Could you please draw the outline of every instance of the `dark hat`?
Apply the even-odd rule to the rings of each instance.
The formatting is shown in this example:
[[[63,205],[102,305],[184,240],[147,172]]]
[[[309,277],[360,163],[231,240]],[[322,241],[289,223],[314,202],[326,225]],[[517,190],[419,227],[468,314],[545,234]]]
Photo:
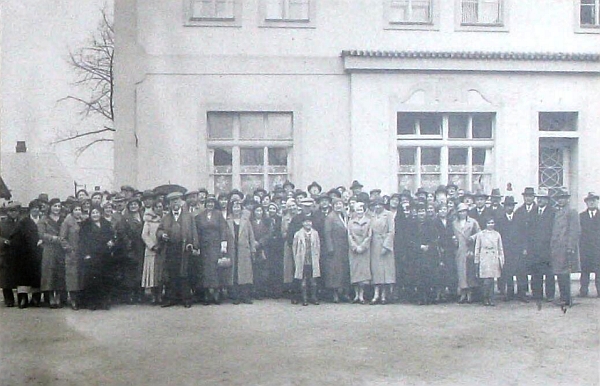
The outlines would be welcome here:
[[[550,198],[550,194],[548,189],[544,187],[540,187],[538,190],[538,193],[534,196],[539,197],[543,197]]]
[[[356,180],[354,180],[351,185],[350,188],[352,190],[357,189],[361,189],[365,186],[361,184],[361,183]]]
[[[331,197],[331,196],[335,196],[336,197],[341,198],[341,193],[338,189],[334,188],[331,188],[327,193],[327,195]]]
[[[233,189],[229,194],[228,199],[229,197],[229,201],[233,195],[237,195],[239,196],[241,200],[243,200],[245,196],[241,191],[237,189]]]
[[[294,192],[294,196],[297,198],[301,196],[303,197],[307,197],[308,196],[307,192],[303,191],[299,189],[298,189]]]
[[[381,194],[382,190],[378,188],[377,188],[370,190],[370,194]]]
[[[330,202],[332,201],[331,197],[327,194],[325,193],[321,193],[316,199],[317,203],[319,203],[324,200],[326,200]]]
[[[356,200],[364,203],[367,204],[370,202],[370,198],[368,193],[364,192],[361,192],[357,195]]]
[[[40,193],[42,194],[39,194],[38,199],[37,197],[38,205],[40,204],[38,203],[47,203],[49,202],[49,198],[48,194],[44,193]]]
[[[593,192],[589,192],[585,198],[584,196],[584,202],[587,202],[589,200],[596,199],[596,200],[600,199],[600,196],[599,196]]]
[[[487,198],[489,196],[482,191],[483,190],[478,189],[473,195],[473,197],[477,198],[479,197],[483,197]]]
[[[567,188],[565,187],[560,187],[557,191],[555,197],[559,198],[562,197],[569,197],[571,196]]]
[[[153,190],[145,190],[142,194],[141,200],[142,198],[142,200],[154,198],[156,197],[156,195]]]
[[[123,202],[126,200],[124,196],[119,193],[115,195],[112,200],[114,203],[118,203]]]
[[[440,185],[436,188],[435,193],[435,194],[443,192],[443,193],[447,193],[447,187],[443,185]]]
[[[311,188],[315,187],[319,190],[319,194],[322,190],[322,187],[315,181],[313,181],[309,186],[308,184],[307,191],[309,191],[310,193]]]
[[[124,185],[122,186],[121,186],[120,190],[122,191],[126,191],[135,192],[136,190],[132,186],[128,185]]]
[[[295,189],[295,186],[291,181],[287,180],[283,183],[282,187],[285,189],[286,186],[289,186],[293,189]]]
[[[531,195],[535,196],[535,191],[533,187],[526,187],[523,192],[522,195]]]
[[[419,187],[416,192],[415,195],[423,194],[427,195],[429,192],[423,187]]]
[[[335,189],[341,193],[345,192],[347,189],[343,186],[341,185],[335,188]]]
[[[206,202],[212,201],[216,203],[217,205],[218,203],[217,197],[213,194],[208,194],[206,198]]]
[[[183,197],[183,193],[177,191],[169,193],[166,197],[166,200],[169,202],[174,199],[178,198],[182,198]]]
[[[498,188],[493,188],[491,192],[490,197],[502,197],[501,192],[500,194],[500,189]]]
[[[37,199],[33,199],[35,200],[30,201],[28,205],[28,209],[30,210],[34,208],[39,208],[40,206],[40,201]]]
[[[137,202],[140,207],[142,206],[141,200],[140,199],[136,197],[131,197],[127,202],[127,207],[132,204],[132,203]]]
[[[447,190],[451,188],[458,189],[459,187],[454,183],[450,183],[446,185],[446,188]]]
[[[50,207],[58,203],[61,203],[62,204],[61,200],[58,198],[53,198],[48,202],[48,206]]]
[[[253,195],[256,195],[260,193],[265,194],[267,194],[267,192],[264,188],[260,187],[259,187],[254,190]]]
[[[203,193],[207,194],[209,193],[207,189],[205,188],[199,188],[197,192],[199,195],[199,193]]]
[[[396,199],[401,200],[402,196],[400,193],[394,193],[390,196],[390,200],[394,198],[398,198]]]
[[[377,197],[371,201],[369,205],[370,206],[380,205],[384,205],[384,201],[383,198],[379,197]]]
[[[6,204],[6,209],[9,210],[19,210],[21,207],[21,203],[17,201],[9,201],[7,205]]]
[[[513,206],[517,204],[513,196],[506,196],[503,203],[504,206]]]

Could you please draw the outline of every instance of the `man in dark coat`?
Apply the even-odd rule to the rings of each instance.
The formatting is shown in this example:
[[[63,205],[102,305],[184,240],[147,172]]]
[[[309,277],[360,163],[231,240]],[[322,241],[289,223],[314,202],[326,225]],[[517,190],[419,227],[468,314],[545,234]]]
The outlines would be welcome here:
[[[595,285],[598,297],[600,297],[600,214],[598,211],[598,205],[600,197],[596,194],[591,192],[583,199],[588,209],[580,213],[580,226],[581,230],[580,243],[581,272],[580,287],[580,297],[587,297],[589,288],[590,273],[595,273]]]
[[[468,216],[472,218],[477,221],[481,229],[485,229],[487,225],[487,219],[494,217],[490,209],[486,208],[485,204],[488,196],[481,191],[477,191],[473,196],[475,201],[475,207],[468,212]]]
[[[541,308],[541,302],[543,298],[543,286],[545,277],[545,290],[547,301],[553,301],[555,294],[555,277],[551,268],[551,242],[554,218],[554,210],[549,204],[550,196],[547,188],[540,188],[536,196],[537,200],[537,207],[534,213],[535,219],[532,225],[532,237],[528,244],[526,251],[528,263],[528,269],[532,276],[532,282],[531,282],[533,297],[538,307]]]
[[[426,207],[423,203],[417,206],[417,217],[415,237],[413,240],[414,245],[415,257],[417,264],[419,277],[417,286],[418,300],[419,305],[431,304],[436,299],[438,283],[436,281],[437,272],[440,262],[440,256],[438,246],[438,238],[437,229],[432,220],[427,218]]]
[[[440,263],[436,277],[439,290],[437,300],[442,300],[446,295],[445,289],[448,289],[448,295],[452,298],[456,293],[458,286],[458,282],[456,266],[456,245],[454,241],[454,232],[451,221],[448,217],[448,207],[443,203],[438,209],[436,218],[433,221],[438,237],[438,247],[440,255]]]
[[[528,284],[528,280],[523,253],[525,240],[523,239],[521,225],[515,211],[516,203],[513,196],[506,196],[504,203],[504,214],[496,216],[496,230],[501,234],[504,251],[505,261],[500,282],[506,287],[505,292],[507,301],[513,299],[515,294],[514,289],[514,278],[516,275],[517,281],[517,297],[519,301],[527,302],[526,295]]]
[[[11,202],[6,206],[7,212],[7,217],[0,222],[0,288],[2,288],[5,307],[14,307],[15,303],[14,293],[13,291],[16,287],[15,258],[14,253],[10,246],[10,239],[16,228],[19,218],[19,213],[21,205],[17,202]]]
[[[162,306],[172,306],[178,301],[182,301],[185,308],[191,308],[191,285],[190,280],[192,276],[191,268],[196,265],[190,259],[199,259],[198,254],[198,245],[196,225],[192,214],[183,210],[182,206],[183,202],[182,200],[183,194],[179,192],[174,192],[167,195],[167,199],[169,207],[169,211],[161,220],[157,233],[157,239],[161,242],[165,244],[165,267],[168,279],[167,294],[168,301]]]

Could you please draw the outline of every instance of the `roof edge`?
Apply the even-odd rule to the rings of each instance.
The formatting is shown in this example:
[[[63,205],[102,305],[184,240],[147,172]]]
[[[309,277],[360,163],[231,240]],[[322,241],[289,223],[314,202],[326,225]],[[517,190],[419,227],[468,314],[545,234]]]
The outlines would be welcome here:
[[[417,59],[458,59],[463,60],[526,61],[560,61],[591,62],[600,62],[600,53],[571,53],[559,52],[555,53],[547,52],[497,52],[475,51],[396,51],[374,50],[342,50],[341,57],[362,57],[385,58]]]

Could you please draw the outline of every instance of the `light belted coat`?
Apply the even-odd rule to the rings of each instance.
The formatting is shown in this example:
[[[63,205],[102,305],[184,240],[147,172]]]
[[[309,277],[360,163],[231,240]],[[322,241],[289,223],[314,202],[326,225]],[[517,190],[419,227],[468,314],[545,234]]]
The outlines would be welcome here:
[[[307,248],[306,238],[307,240],[307,231],[302,227],[294,236],[293,245],[292,247],[295,265],[296,268],[294,278],[299,280],[303,280],[303,273]],[[320,266],[319,262],[320,258],[320,241],[319,234],[314,228],[310,233],[311,259],[312,270],[313,278],[320,277]]]
[[[227,276],[232,281],[222,284],[229,285],[233,285],[234,281],[234,272],[237,271],[237,285],[253,284],[253,278],[252,257],[256,252],[256,244],[252,226],[248,219],[242,216],[239,227],[238,236],[238,242],[236,245],[234,219],[227,219],[228,230],[227,235],[227,249],[228,255],[231,259],[234,267],[226,268],[223,277]]]
[[[551,266],[554,274],[567,274],[575,272],[580,272],[581,268],[578,244],[580,236],[580,226],[579,215],[577,211],[568,207],[558,208],[555,212],[551,241],[550,245],[551,249]],[[572,249],[575,253],[569,254],[566,249]]]

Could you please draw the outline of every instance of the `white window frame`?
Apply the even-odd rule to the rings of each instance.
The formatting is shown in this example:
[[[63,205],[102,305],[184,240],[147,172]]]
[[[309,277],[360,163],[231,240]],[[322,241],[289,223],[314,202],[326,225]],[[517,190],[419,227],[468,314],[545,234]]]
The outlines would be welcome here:
[[[260,0],[260,5],[258,14],[259,18],[258,25],[262,28],[316,28],[316,14],[317,0],[306,0],[308,3],[308,19],[292,19],[286,18],[286,10],[289,9],[289,2],[294,0],[281,0],[283,9],[283,17],[279,19],[267,19],[267,12],[268,2],[273,0]]]
[[[268,166],[268,148],[287,148],[287,167],[286,179],[292,180],[294,121],[294,113],[289,111],[208,111],[207,115],[213,113],[223,113],[233,115],[233,126],[232,139],[210,139],[209,134],[208,125],[206,130],[207,144],[207,148],[209,185],[215,190],[215,177],[222,174],[214,174],[214,148],[230,148],[232,151],[232,189],[242,189],[241,179],[242,175],[255,175],[262,174],[263,188],[270,190],[270,175],[283,175],[283,173],[269,173]],[[240,135],[241,131],[241,116],[244,114],[264,114],[265,131],[268,124],[268,118],[269,114],[277,114],[279,113],[291,114],[292,122],[292,138],[288,139],[242,139]],[[263,169],[262,173],[243,173],[241,162],[241,149],[245,148],[258,149],[263,148]]]
[[[199,0],[183,0],[184,16],[184,26],[191,27],[241,27],[242,13],[242,5],[241,0],[227,0],[232,2],[233,9],[233,17],[194,17],[193,12],[193,4]],[[215,3],[220,0],[213,0]]]
[[[595,34],[600,34],[600,0],[595,0],[596,16],[596,24],[592,25],[581,25],[581,0],[574,0],[574,30],[576,33]]]
[[[389,30],[439,30],[439,0],[429,0],[430,6],[430,19],[428,22],[412,21],[395,21],[391,19],[392,9],[396,0],[383,0],[383,8],[384,12],[383,16],[384,24],[384,29]],[[414,0],[406,0],[410,2]]]
[[[442,131],[441,136],[432,136],[415,134],[409,135],[397,135],[397,174],[397,182],[396,186],[399,188],[401,175],[415,175],[415,188],[422,187],[422,175],[440,174],[440,179],[439,183],[444,185],[448,184],[450,175],[459,174],[466,175],[466,180],[467,190],[472,188],[474,175],[489,175],[492,186],[495,173],[494,155],[496,130],[495,119],[492,122],[492,137],[480,139],[472,137],[472,129],[473,115],[479,113],[492,113],[495,117],[496,112],[482,111],[460,112],[463,114],[468,115],[467,138],[449,138],[449,117],[453,112],[440,113],[423,111],[421,113],[432,113],[442,115]],[[423,148],[433,148],[440,149],[440,169],[439,173],[427,172],[421,172],[421,152]],[[451,173],[449,162],[449,148],[466,148],[468,153],[467,156],[467,172],[457,172]],[[491,171],[484,173],[474,172],[473,163],[473,149],[491,149],[492,157]],[[400,167],[400,159],[399,155],[402,148],[416,148],[415,169],[414,173],[401,172]],[[400,111],[399,114],[406,113],[411,113],[411,111]]]
[[[499,0],[500,10],[500,22],[495,24],[477,23],[472,23],[464,24],[462,21],[462,5],[464,0],[455,0],[455,31],[474,32],[509,32],[509,16],[510,0]],[[477,0],[479,4],[491,0]]]

